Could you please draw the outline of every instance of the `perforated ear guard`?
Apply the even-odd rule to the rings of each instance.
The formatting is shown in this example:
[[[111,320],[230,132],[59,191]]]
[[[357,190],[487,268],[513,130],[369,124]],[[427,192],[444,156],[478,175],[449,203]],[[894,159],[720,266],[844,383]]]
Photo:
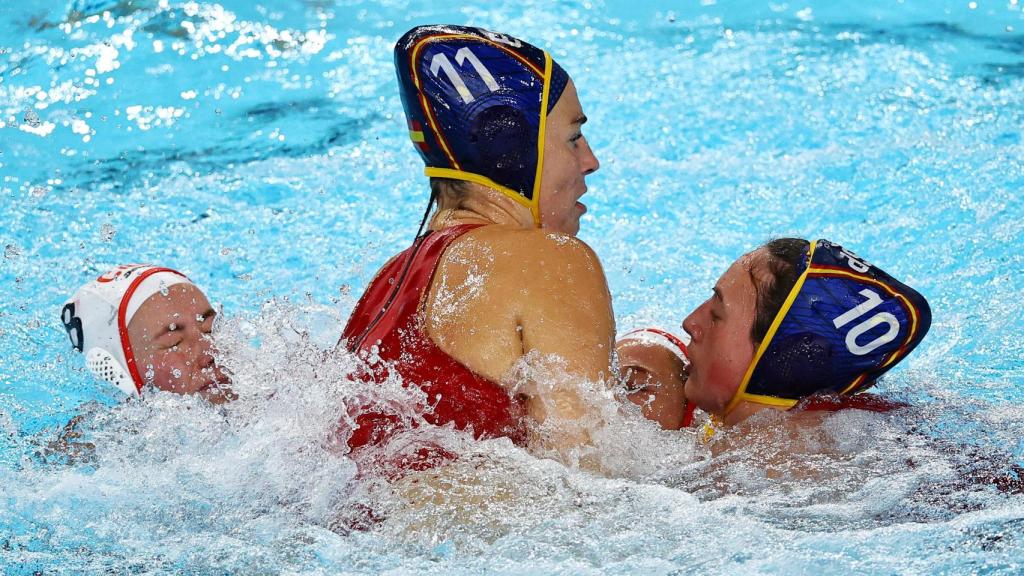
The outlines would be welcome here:
[[[124,393],[130,396],[138,396],[138,391],[130,376],[112,354],[100,348],[91,348],[86,355],[86,365],[92,374],[99,379],[113,384]]]

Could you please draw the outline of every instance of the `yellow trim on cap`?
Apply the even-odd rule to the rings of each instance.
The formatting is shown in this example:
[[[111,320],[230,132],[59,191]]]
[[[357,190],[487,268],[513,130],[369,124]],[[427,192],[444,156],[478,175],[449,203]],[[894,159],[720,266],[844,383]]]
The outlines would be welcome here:
[[[866,378],[866,373],[862,373],[849,385],[839,392],[839,395],[845,395],[862,385]],[[895,358],[895,355],[892,357]]]
[[[706,444],[716,435],[718,431],[710,421],[708,421],[702,426],[701,431],[699,436],[702,444]]]
[[[537,165],[533,190],[530,207],[536,227],[541,227],[541,220],[539,206],[544,158],[544,150],[546,134],[546,125],[552,67],[552,58],[548,52],[544,51],[545,62],[538,134],[537,149]]]
[[[498,183],[487,177],[477,174],[464,171],[445,168],[426,167],[424,171],[425,175],[429,177],[446,178],[467,181],[476,183],[498,191],[511,198],[525,207],[532,210],[532,206],[530,201],[514,190]]]
[[[916,309],[906,296],[900,292],[896,291],[887,284],[876,279],[865,275],[843,270],[838,270],[831,268],[818,268],[813,271],[829,276],[836,275],[846,276],[857,280],[875,285],[883,289],[894,297],[903,301],[906,307],[910,311],[911,319],[910,336],[906,339],[905,343],[910,341],[917,330],[918,318],[918,313]]]
[[[764,405],[792,407],[797,402],[774,397],[745,393],[748,383],[761,358],[766,351],[774,336],[797,297],[812,267],[813,255],[818,241],[813,241],[810,245],[807,261],[807,267],[800,276],[784,302],[780,310],[776,315],[765,337],[762,341],[744,376],[736,393],[724,410],[724,415],[728,415],[742,400]]]
[[[438,36],[428,36],[419,40],[413,48],[410,54],[410,66],[414,83],[421,106],[427,117],[427,124],[434,133],[442,149],[448,158],[451,165],[458,169],[460,165],[448,147],[446,140],[440,130],[434,117],[430,104],[427,100],[418,75],[417,60],[418,54],[422,46],[429,40],[440,37]]]
[[[844,276],[879,287],[904,303],[905,308],[910,312],[911,322],[907,337],[898,349],[894,351],[881,363],[881,368],[886,368],[906,355],[905,348],[915,336],[918,328],[918,312],[916,308],[904,294],[896,291],[887,284],[863,274],[829,268],[816,268],[809,271],[815,272],[823,276]],[[838,394],[844,395],[860,386],[866,378],[866,374],[861,374]]]
[[[799,402],[798,400],[788,399],[772,396],[765,395],[751,394],[744,392],[743,395],[744,396],[743,400],[746,401],[763,405],[786,408],[791,408],[797,405]]]

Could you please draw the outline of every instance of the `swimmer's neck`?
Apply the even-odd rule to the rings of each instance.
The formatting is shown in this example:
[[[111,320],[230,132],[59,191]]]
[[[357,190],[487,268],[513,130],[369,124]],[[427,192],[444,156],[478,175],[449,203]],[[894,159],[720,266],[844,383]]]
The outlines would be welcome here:
[[[788,410],[786,408],[773,406],[745,401],[741,401],[727,414],[718,418],[720,422],[727,426],[732,426],[741,422],[759,412],[769,409],[774,409],[782,411]]]
[[[429,222],[428,230],[438,230],[464,224],[495,224],[524,229],[531,229],[535,227],[532,215],[529,209],[502,193],[479,184],[471,183],[470,189],[456,206],[448,207],[440,206]]]

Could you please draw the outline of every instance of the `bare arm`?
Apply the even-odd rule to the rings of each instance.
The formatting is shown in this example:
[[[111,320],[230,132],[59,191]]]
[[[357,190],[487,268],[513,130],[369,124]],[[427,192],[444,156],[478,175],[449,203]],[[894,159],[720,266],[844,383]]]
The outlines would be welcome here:
[[[615,327],[610,295],[600,262],[588,245],[574,238],[546,234],[530,246],[535,257],[522,265],[522,286],[517,303],[516,325],[520,330],[522,351],[540,359],[557,359],[565,375],[547,373],[548,381],[536,380],[516,383],[521,391],[527,394],[529,412],[544,432],[534,439],[544,448],[552,450],[564,458],[571,449],[590,443],[587,395],[591,386],[602,387],[610,376]]]
[[[576,238],[548,236],[535,244],[535,258],[523,265],[520,296],[517,300],[516,321],[521,330],[521,339],[524,352],[535,351],[543,355],[554,355],[565,361],[567,373],[594,382],[609,378],[615,329],[611,298],[601,264],[589,246]]]
[[[526,395],[529,413],[544,431],[542,444],[563,455],[572,448],[590,442],[581,421],[587,413],[584,387],[602,384],[610,374],[614,327],[610,296],[601,264],[589,246],[576,239],[539,230],[513,230],[497,226],[487,226],[467,234],[448,249],[436,272],[426,305],[427,333],[439,347],[473,371],[508,388],[513,393]],[[554,372],[541,378],[522,367],[538,363],[555,366]]]

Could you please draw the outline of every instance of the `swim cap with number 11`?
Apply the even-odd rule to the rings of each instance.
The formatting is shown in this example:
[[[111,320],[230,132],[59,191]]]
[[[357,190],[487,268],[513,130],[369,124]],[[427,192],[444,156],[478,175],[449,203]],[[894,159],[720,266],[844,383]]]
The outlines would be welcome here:
[[[400,38],[395,48],[395,63],[410,136],[425,163],[427,176],[475,182],[498,190],[531,210],[535,224],[539,225],[539,189],[543,158],[545,120],[567,84],[568,76],[547,52],[518,39],[479,28],[449,25],[430,25],[413,28]]]

